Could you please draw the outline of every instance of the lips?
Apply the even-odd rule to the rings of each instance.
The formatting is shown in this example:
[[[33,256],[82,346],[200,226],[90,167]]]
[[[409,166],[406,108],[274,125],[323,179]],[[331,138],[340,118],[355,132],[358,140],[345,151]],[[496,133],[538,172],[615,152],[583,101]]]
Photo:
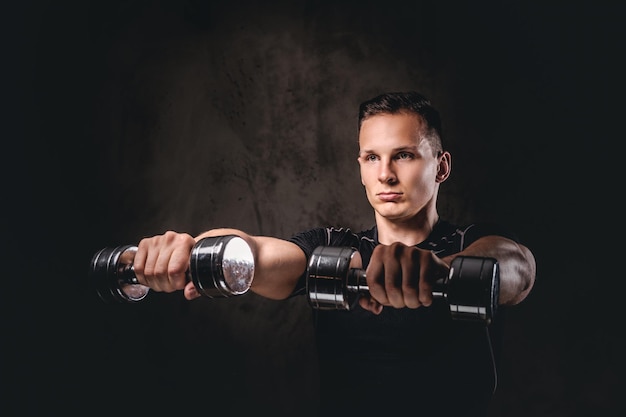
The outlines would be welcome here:
[[[377,197],[382,201],[387,202],[391,202],[399,200],[401,197],[402,193],[394,192],[382,192],[377,194]]]

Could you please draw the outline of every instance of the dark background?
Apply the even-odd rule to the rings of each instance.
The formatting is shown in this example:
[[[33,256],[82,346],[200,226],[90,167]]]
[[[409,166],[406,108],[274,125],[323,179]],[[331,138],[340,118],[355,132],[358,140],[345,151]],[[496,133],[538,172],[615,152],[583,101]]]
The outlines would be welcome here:
[[[144,415],[155,413],[312,415],[315,409],[316,368],[310,312],[304,300],[268,301],[250,293],[235,299],[184,301],[181,294],[151,294],[139,304],[109,306],[100,302],[86,277],[92,255],[103,247],[137,243],[142,237],[173,230],[197,234],[209,228],[228,226],[282,238],[313,226],[347,226],[359,229],[373,225],[373,217],[359,182],[356,154],[357,103],[384,91],[416,89],[429,96],[442,113],[447,148],[453,152],[453,175],[441,190],[440,213],[453,221],[494,220],[509,225],[534,252],[538,263],[537,284],[528,298],[509,312],[499,382],[492,409],[492,416],[611,416],[623,413],[623,325],[620,260],[623,213],[619,206],[623,109],[620,64],[623,53],[623,14],[603,2],[482,1],[353,1],[207,1],[29,1],[3,6],[3,165],[4,247],[2,369],[2,415],[50,415],[62,413]]]

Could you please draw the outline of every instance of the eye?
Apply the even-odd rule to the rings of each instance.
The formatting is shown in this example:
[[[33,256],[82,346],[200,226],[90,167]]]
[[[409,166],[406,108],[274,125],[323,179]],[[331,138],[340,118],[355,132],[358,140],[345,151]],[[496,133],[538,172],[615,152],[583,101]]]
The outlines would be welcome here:
[[[368,162],[374,162],[378,160],[378,159],[377,155],[371,154],[367,154],[369,155],[365,155],[363,159]]]
[[[414,155],[409,152],[402,151],[404,152],[400,152],[396,155],[396,159],[406,160],[407,159],[412,159]]]

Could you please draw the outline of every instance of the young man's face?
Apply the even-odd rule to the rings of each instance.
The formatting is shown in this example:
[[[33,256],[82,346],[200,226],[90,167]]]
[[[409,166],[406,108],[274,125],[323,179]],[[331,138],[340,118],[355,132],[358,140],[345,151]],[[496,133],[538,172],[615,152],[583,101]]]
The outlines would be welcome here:
[[[360,130],[359,139],[360,150],[358,159],[361,177],[369,201],[377,215],[389,220],[410,220],[424,209],[435,208],[438,184],[447,177],[448,164],[440,171],[441,156],[435,156],[428,141],[420,139],[420,132],[423,126],[421,118],[415,114],[402,113],[371,116],[363,122]]]

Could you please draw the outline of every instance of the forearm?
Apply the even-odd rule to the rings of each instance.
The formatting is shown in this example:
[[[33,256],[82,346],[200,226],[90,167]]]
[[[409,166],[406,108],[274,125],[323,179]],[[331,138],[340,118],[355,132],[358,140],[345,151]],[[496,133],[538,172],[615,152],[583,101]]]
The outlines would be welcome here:
[[[299,278],[304,272],[306,268],[306,259],[304,253],[297,245],[282,239],[263,236],[252,236],[238,229],[223,228],[219,229],[213,229],[196,236],[196,241],[205,237],[231,235],[237,235],[243,238],[251,248],[255,261],[254,278],[250,290],[264,297],[272,299],[285,299],[292,293]]]
[[[519,303],[524,300],[531,290],[534,283],[536,272],[536,265],[534,256],[528,248],[523,245],[509,239],[497,236],[486,236],[474,242],[463,251],[454,255],[443,259],[449,264],[457,256],[467,256],[490,257],[494,258],[498,261],[500,280],[500,286],[499,303],[505,305],[514,305]]]

